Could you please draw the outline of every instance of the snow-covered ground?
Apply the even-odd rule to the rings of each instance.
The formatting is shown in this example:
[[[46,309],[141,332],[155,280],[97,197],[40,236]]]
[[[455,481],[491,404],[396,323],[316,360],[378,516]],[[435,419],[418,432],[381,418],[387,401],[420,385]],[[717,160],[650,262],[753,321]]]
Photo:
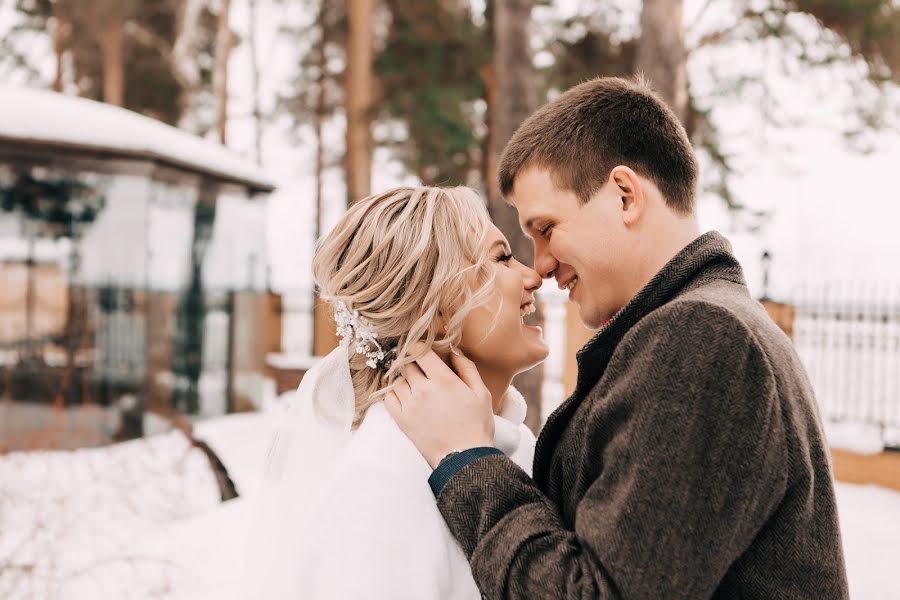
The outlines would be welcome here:
[[[266,413],[231,415],[199,423],[194,434],[207,442],[225,463],[242,497],[222,504],[203,455],[191,447],[178,431],[104,448],[69,452],[14,453],[0,457],[0,597],[7,599],[30,599],[162,598],[199,600],[232,598],[239,587],[243,561],[243,544],[252,511],[253,498],[274,426],[281,413],[277,407]],[[900,560],[900,493],[879,488],[838,483],[837,493],[852,598],[866,600],[895,600],[900,597],[900,580],[895,573]],[[33,563],[31,570],[16,568]]]
[[[900,579],[897,575],[900,564],[900,493],[877,487],[837,483],[837,495],[844,548],[851,593],[850,597],[855,600],[895,600],[900,598]]]
[[[101,448],[72,451],[16,452],[0,456],[0,598],[108,598],[149,597],[166,586],[176,557],[153,541],[158,534],[174,525],[221,509],[219,491],[205,454],[193,448],[183,433],[173,432]]]

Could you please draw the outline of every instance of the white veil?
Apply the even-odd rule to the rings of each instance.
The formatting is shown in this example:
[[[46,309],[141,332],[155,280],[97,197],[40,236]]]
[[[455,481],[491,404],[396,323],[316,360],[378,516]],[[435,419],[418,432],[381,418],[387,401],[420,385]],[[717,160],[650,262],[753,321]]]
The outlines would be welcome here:
[[[308,508],[313,502],[319,486],[350,439],[355,404],[346,343],[342,343],[305,374],[271,445],[264,475],[251,517],[242,598],[297,599],[300,593],[297,578],[297,550],[301,544],[311,515]]]

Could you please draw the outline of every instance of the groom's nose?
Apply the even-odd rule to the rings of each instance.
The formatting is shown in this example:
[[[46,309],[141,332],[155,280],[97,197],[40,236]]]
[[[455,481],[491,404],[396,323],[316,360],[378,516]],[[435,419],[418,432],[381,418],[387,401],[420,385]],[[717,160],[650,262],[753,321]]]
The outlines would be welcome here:
[[[534,268],[543,280],[553,276],[559,264],[553,255],[548,252],[546,244],[540,241],[535,241],[534,248]]]

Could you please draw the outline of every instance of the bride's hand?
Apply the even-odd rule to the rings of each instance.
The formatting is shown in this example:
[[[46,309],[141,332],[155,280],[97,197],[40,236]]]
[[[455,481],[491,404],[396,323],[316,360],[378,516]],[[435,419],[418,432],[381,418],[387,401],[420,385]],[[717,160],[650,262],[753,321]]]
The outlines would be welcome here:
[[[491,397],[472,362],[456,350],[451,356],[451,368],[446,365],[437,354],[430,350],[425,355],[403,369],[403,380],[385,396],[384,404],[400,428],[411,440],[433,469],[450,452],[492,445],[494,424]]]

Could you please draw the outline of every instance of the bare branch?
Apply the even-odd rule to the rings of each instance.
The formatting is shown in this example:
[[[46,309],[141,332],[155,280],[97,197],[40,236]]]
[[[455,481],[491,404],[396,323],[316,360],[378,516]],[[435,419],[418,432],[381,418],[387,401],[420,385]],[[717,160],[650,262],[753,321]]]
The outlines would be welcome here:
[[[198,70],[196,66],[196,55],[197,37],[200,19],[204,6],[204,0],[189,0],[182,4],[178,17],[178,28],[174,44],[171,53],[171,64],[179,79],[188,83],[188,89],[193,90],[199,83],[200,79]]]
[[[687,50],[688,54],[707,46],[715,44],[720,42],[729,35],[736,30],[741,23],[737,21],[736,23],[724,29],[708,33],[701,37],[696,44]]]
[[[686,37],[693,33],[693,32],[699,24],[704,14],[710,6],[714,0],[707,0],[703,6],[697,14],[693,22],[687,27],[685,31]]]
[[[126,33],[139,43],[143,45],[154,49],[166,60],[170,62],[172,59],[173,49],[168,42],[143,26],[134,20],[128,20],[125,24],[124,28]]]

